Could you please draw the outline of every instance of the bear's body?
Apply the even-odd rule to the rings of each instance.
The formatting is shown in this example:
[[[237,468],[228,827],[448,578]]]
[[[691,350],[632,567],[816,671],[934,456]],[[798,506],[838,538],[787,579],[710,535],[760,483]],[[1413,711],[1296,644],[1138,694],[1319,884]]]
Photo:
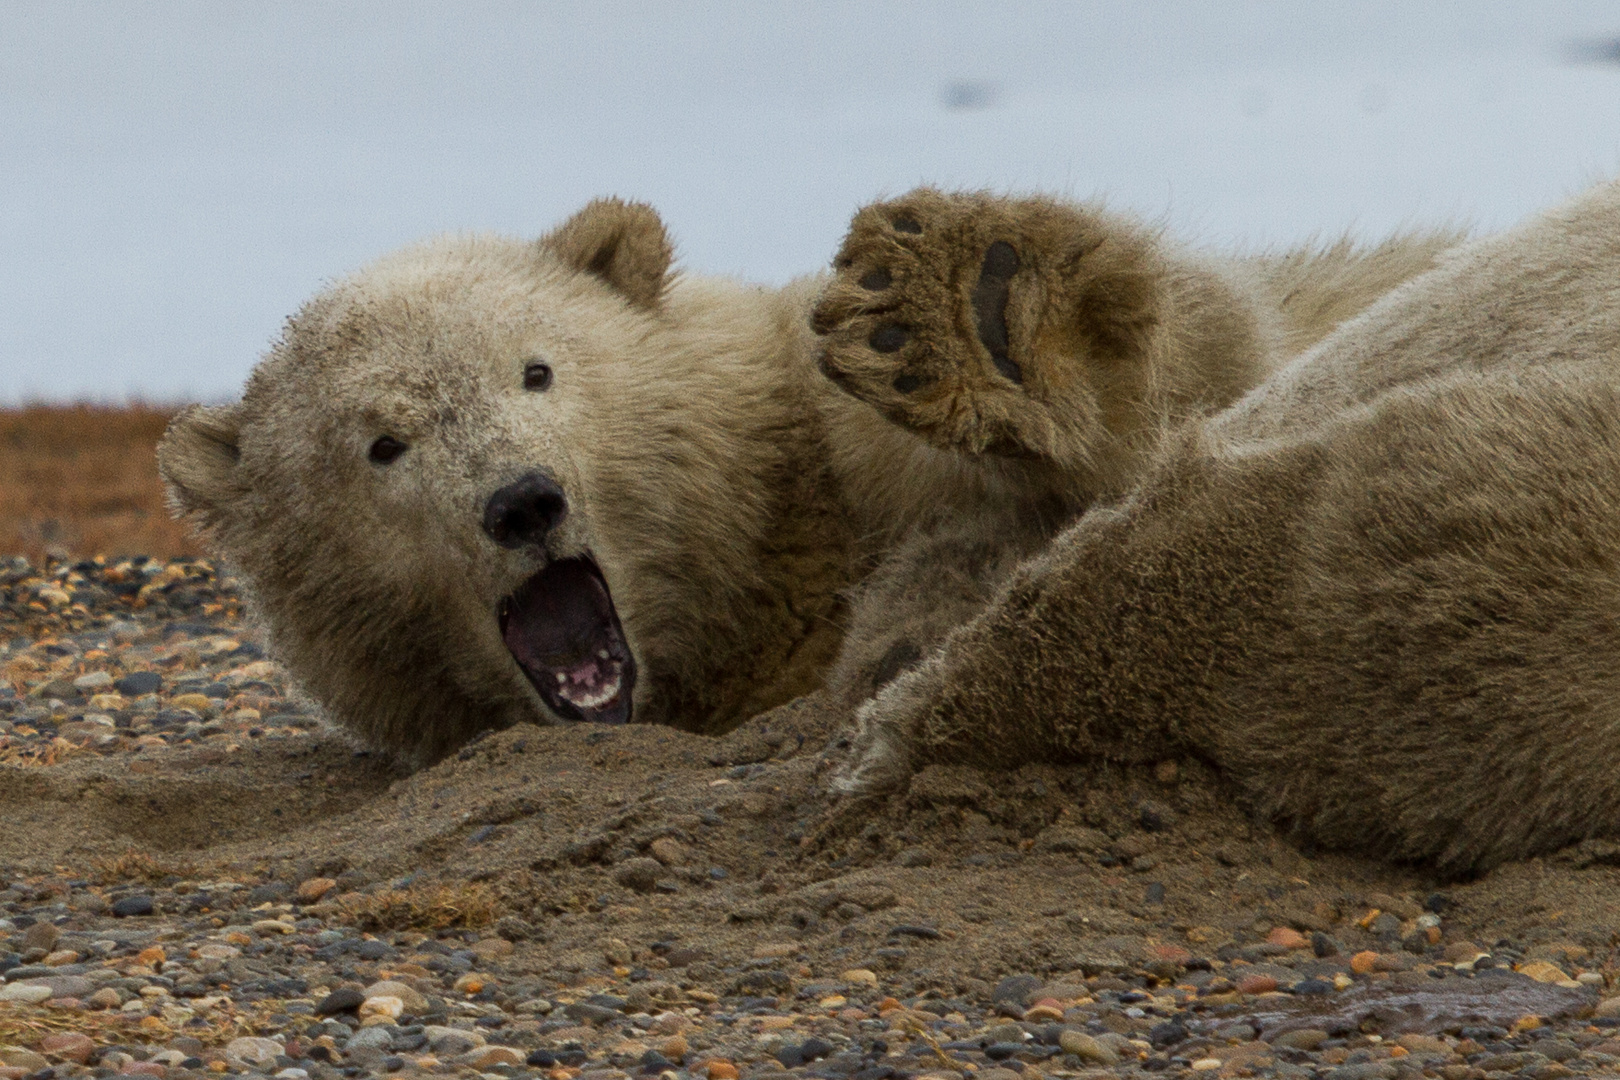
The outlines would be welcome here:
[[[986,611],[862,708],[861,761],[845,784],[852,791],[884,791],[925,761],[1149,760],[1193,751],[1238,783],[1255,809],[1316,842],[1468,871],[1620,830],[1620,273],[1620,185],[1607,185],[1508,233],[1472,245],[1376,304],[1229,409],[1168,439],[1127,498],[1086,514],[1011,580]]]
[[[902,213],[923,213],[948,241],[910,275],[938,272],[965,298],[981,255],[970,236],[990,212],[1037,235],[1083,233],[1089,292],[1080,308],[1101,337],[1071,342],[1061,364],[1033,367],[1019,396],[1063,392],[1055,404],[1085,413],[1083,423],[1041,403],[1051,454],[980,454],[897,426],[822,375],[810,310],[818,297],[849,290],[848,273],[773,290],[671,274],[669,241],[652,210],[611,200],[595,203],[538,243],[486,237],[436,240],[387,257],[320,295],[298,313],[235,405],[182,413],[159,450],[175,507],[190,514],[247,581],[281,660],[332,716],[370,744],[426,764],[485,729],[521,721],[638,719],[714,733],[821,684],[841,644],[844,592],[888,552],[941,523],[1003,553],[1031,550],[1093,499],[1120,488],[1161,429],[1229,402],[1278,362],[1289,340],[1312,338],[1431,261],[1443,240],[1421,237],[1376,251],[1217,263],[1181,254],[1127,219],[1064,204],[919,194],[863,212],[868,232]],[[861,658],[905,630],[910,661],[978,607],[951,608],[911,594],[924,633],[901,617],[850,643],[840,673],[871,690]],[[984,386],[950,387],[957,410]]]

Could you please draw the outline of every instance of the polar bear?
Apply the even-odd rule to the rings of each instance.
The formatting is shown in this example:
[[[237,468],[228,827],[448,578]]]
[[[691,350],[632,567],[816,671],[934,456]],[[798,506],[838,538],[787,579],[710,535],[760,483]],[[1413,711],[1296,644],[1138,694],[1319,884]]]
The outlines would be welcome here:
[[[1262,814],[1321,844],[1428,862],[1461,874],[1620,829],[1620,184],[1607,184],[1504,234],[1472,243],[1393,291],[1272,375],[1230,408],[1187,423],[1161,441],[1124,497],[1092,508],[1013,573],[988,607],[861,708],[858,764],[841,781],[846,791],[885,792],[925,762],[964,761],[993,766],[1052,759],[1149,761],[1190,751],[1214,763]],[[1028,338],[1008,356],[1026,366],[1043,344]]]
[[[983,604],[982,584],[941,605],[918,596],[890,623],[849,615],[844,596],[888,556],[971,539],[1009,567],[1093,502],[1124,492],[1167,431],[1231,403],[1290,355],[1439,258],[1450,236],[1408,236],[1365,251],[1347,245],[1225,258],[1190,252],[1128,216],[1060,201],[921,191],[861,210],[831,272],[772,289],[676,273],[665,228],[650,207],[606,198],[535,242],[487,236],[439,238],[384,258],[319,294],[293,317],[234,405],[189,408],[174,419],[158,453],[171,502],[243,576],[278,657],[332,717],[366,742],[419,765],[438,759],[483,729],[524,721],[659,722],[714,733],[822,684],[830,672],[870,689],[902,669]]]

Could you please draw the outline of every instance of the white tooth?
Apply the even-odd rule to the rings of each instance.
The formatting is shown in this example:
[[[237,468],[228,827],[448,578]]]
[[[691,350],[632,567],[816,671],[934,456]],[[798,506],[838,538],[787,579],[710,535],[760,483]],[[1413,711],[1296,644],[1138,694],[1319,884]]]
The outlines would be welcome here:
[[[556,673],[556,678],[559,684],[567,684],[567,675],[561,672]]]
[[[566,699],[575,705],[582,708],[596,708],[607,704],[614,700],[620,693],[622,679],[619,676],[619,672],[615,671],[613,681],[605,685],[597,693],[576,696],[565,691],[564,695]]]
[[[606,649],[598,650],[597,657],[601,659],[609,659],[609,653]]]

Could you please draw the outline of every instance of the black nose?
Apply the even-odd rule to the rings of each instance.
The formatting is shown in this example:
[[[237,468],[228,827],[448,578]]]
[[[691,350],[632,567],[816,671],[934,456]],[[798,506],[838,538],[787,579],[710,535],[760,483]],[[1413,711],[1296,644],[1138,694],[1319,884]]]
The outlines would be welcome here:
[[[497,543],[504,547],[513,548],[543,543],[547,535],[566,515],[567,503],[563,491],[553,479],[539,472],[532,472],[495,492],[486,504],[483,519],[483,529]]]

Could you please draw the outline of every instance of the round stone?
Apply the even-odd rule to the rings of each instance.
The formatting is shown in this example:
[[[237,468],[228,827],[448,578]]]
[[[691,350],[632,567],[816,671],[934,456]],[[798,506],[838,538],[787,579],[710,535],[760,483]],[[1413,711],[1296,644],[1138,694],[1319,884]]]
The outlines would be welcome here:
[[[663,870],[663,865],[657,859],[649,857],[639,857],[626,860],[614,870],[614,879],[619,885],[637,892],[651,892],[656,886],[659,876]]]
[[[341,988],[326,995],[315,1007],[315,1014],[322,1016],[328,1016],[357,1011],[366,999],[364,994],[351,988]]]
[[[159,673],[152,671],[132,672],[114,681],[113,685],[118,692],[127,696],[136,697],[157,692],[162,688],[164,680]]]
[[[1083,1060],[1110,1067],[1118,1063],[1119,1055],[1115,1050],[1086,1033],[1070,1028],[1063,1031],[1059,1038],[1059,1045],[1067,1053],[1073,1054]]]
[[[39,1004],[54,996],[49,986],[27,983],[13,983],[0,990],[0,1001],[8,1001],[29,1004]]]
[[[383,1019],[389,1021],[396,1019],[404,1013],[404,1003],[399,997],[388,995],[381,995],[367,998],[360,1006],[358,1013],[363,1022],[368,1020]]]
[[[222,1049],[227,1060],[250,1066],[261,1066],[273,1063],[276,1057],[283,1052],[283,1045],[270,1038],[244,1036],[232,1040]]]
[[[154,913],[154,904],[151,896],[138,894],[125,897],[113,903],[110,910],[112,915],[119,918],[137,916],[148,916]]]

